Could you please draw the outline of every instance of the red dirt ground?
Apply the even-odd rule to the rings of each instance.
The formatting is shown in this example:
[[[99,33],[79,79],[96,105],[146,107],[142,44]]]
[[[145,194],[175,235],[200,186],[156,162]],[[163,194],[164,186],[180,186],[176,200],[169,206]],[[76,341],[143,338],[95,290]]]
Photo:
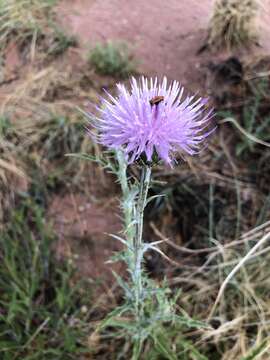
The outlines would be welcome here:
[[[111,238],[109,234],[117,234],[121,229],[121,222],[119,214],[119,204],[115,197],[107,198],[97,203],[90,201],[82,195],[75,195],[71,194],[63,197],[55,196],[50,206],[49,214],[49,218],[54,220],[54,227],[58,235],[59,239],[56,249],[56,253],[60,257],[64,256],[73,260],[82,275],[95,282],[102,287],[112,285],[111,264],[109,267],[106,263],[115,252],[121,249],[121,243]],[[113,267],[115,272],[122,267],[116,263]]]
[[[166,75],[170,79],[180,79],[184,86],[192,80],[198,78],[197,70],[200,66],[200,59],[196,54],[206,36],[206,28],[209,18],[212,0],[199,1],[195,0],[188,1],[170,0],[165,2],[161,0],[150,1],[140,0],[132,1],[122,0],[98,1],[81,0],[71,1],[67,0],[63,2],[59,9],[63,25],[68,25],[68,29],[79,38],[80,44],[84,49],[88,49],[98,41],[115,40],[126,40],[131,46],[135,57],[139,62],[139,70],[149,75]]]
[[[115,40],[125,40],[131,45],[132,51],[139,63],[139,70],[148,75],[167,76],[170,80],[177,79],[191,91],[197,91],[201,76],[200,70],[214,57],[207,52],[199,55],[197,53],[207,36],[207,27],[213,6],[214,0],[166,0],[135,0],[63,0],[59,7],[59,18],[64,27],[78,38],[81,47],[85,52],[98,41]],[[270,32],[270,0],[262,0],[260,27],[260,43],[263,47],[255,49],[256,53],[270,52],[269,36]],[[223,54],[225,58],[229,54]]]

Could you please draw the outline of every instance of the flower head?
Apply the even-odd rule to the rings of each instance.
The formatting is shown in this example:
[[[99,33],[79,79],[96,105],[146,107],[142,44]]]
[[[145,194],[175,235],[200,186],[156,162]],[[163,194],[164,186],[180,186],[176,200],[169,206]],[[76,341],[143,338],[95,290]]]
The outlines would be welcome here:
[[[102,99],[102,104],[98,108],[99,115],[94,117],[93,124],[98,131],[97,139],[102,144],[112,149],[123,148],[130,164],[144,155],[149,162],[155,153],[168,164],[172,164],[175,157],[176,152],[185,153],[192,155],[196,154],[201,148],[202,143],[214,129],[209,129],[210,121],[213,112],[212,110],[206,111],[205,106],[208,100],[200,98],[196,99],[194,95],[183,99],[183,89],[176,80],[169,85],[165,76],[160,84],[157,79],[147,79],[143,77],[138,81],[133,77],[131,81],[131,91],[129,92],[123,84],[117,84],[118,97],[114,97],[107,93],[109,99]]]

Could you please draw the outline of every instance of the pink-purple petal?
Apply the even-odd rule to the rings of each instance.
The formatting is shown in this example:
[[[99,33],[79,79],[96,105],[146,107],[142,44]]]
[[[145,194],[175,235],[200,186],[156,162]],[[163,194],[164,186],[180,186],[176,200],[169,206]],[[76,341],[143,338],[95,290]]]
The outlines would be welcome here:
[[[95,117],[89,113],[92,125],[98,132],[98,136],[89,130],[89,134],[102,144],[110,148],[122,148],[125,153],[129,163],[136,161],[141,155],[145,154],[147,160],[151,161],[155,150],[159,158],[169,165],[173,164],[175,151],[192,155],[199,152],[207,137],[216,129],[211,124],[213,116],[213,111],[205,108],[209,99],[190,96],[183,99],[183,89],[177,81],[169,84],[165,76],[162,82],[158,82],[157,78],[149,80],[143,76],[138,82],[135,78],[131,78],[131,88],[130,92],[123,84],[117,84],[117,96],[115,97],[106,92],[108,99],[102,99],[101,105],[98,109],[99,115]],[[163,96],[164,100],[156,105],[151,105],[149,101],[156,96]]]

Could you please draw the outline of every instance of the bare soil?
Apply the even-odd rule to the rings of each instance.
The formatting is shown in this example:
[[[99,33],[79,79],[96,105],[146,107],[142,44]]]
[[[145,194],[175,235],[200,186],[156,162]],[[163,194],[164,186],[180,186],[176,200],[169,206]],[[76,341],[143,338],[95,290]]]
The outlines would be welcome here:
[[[112,256],[117,251],[121,250],[121,243],[111,238],[110,234],[117,234],[121,229],[121,221],[119,211],[119,203],[115,197],[108,197],[98,202],[92,202],[83,195],[70,194],[65,196],[55,196],[51,203],[49,211],[49,218],[54,220],[54,226],[59,238],[56,248],[56,252],[59,258],[66,257],[73,261],[83,277],[96,282],[98,292],[108,286],[111,286],[113,281],[112,270],[106,263]],[[122,267],[118,264],[114,264],[113,271],[119,271]]]
[[[136,0],[138,1],[115,0],[105,1],[99,0],[95,1],[79,0],[77,1],[64,1],[59,9],[63,25],[68,24],[68,30],[78,37],[81,47],[86,51],[98,41],[115,40],[124,40],[130,44],[133,53],[138,62],[139,71],[148,75],[155,76],[165,75],[170,79],[180,79],[183,85],[198,81],[198,73],[202,59],[196,54],[206,37],[206,29],[212,4],[212,0],[199,1],[195,0],[183,2],[178,0],[170,0],[165,3],[161,0],[153,1]]]
[[[210,60],[229,57],[229,53],[225,50],[218,54],[210,54],[208,51],[198,54],[207,37],[207,29],[214,2],[213,0],[191,0],[187,1],[175,0],[153,0],[149,1],[141,0],[132,1],[124,0],[64,0],[59,7],[59,20],[65,28],[77,37],[84,55],[97,42],[103,42],[109,40],[126,40],[130,45],[135,58],[138,62],[139,71],[151,76],[161,76],[165,75],[171,80],[177,79],[190,91],[197,91],[203,81],[204,68],[208,65]],[[270,53],[270,44],[268,36],[270,32],[270,0],[263,0],[261,4],[261,18],[258,26],[260,34],[260,47],[254,49],[252,53],[257,54]],[[250,53],[250,49],[240,51],[240,55]]]

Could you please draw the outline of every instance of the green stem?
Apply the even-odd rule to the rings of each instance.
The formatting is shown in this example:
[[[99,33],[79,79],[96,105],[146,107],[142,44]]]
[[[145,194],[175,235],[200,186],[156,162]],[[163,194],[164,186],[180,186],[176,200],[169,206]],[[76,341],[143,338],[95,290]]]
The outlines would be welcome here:
[[[143,234],[144,212],[147,202],[147,197],[150,183],[151,173],[151,166],[144,164],[141,169],[141,176],[139,186],[129,184],[127,176],[127,164],[122,151],[116,151],[117,160],[119,165],[118,170],[118,178],[120,182],[123,194],[123,198],[122,203],[125,221],[125,233],[127,241],[130,246],[127,250],[127,264],[131,272],[135,299],[135,306],[137,319],[139,327],[141,322],[143,298],[142,296],[143,290],[142,276],[143,272]]]
[[[132,246],[134,239],[135,232],[131,224],[133,219],[134,213],[134,199],[132,191],[128,183],[127,172],[127,164],[124,155],[121,150],[116,151],[116,155],[119,167],[118,170],[118,178],[120,182],[121,187],[123,196],[122,199],[123,213],[124,213],[126,236],[128,243]]]
[[[142,236],[143,232],[144,212],[146,205],[147,201],[147,197],[150,183],[151,173],[151,166],[147,165],[143,165],[141,172],[141,177],[139,187],[139,194],[137,202],[136,211],[137,226],[136,227],[136,235],[134,239],[134,252],[135,274],[135,278],[136,300],[136,308],[140,314],[140,300],[142,296],[142,270],[143,254],[142,247],[143,243]]]

